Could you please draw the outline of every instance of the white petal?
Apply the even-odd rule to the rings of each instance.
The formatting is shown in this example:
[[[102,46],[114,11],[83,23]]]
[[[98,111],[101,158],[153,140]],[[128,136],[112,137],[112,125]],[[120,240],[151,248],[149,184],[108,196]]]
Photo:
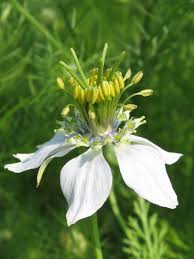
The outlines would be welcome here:
[[[164,150],[150,141],[144,138],[137,136],[133,135],[129,135],[128,139],[133,142],[139,144],[141,144],[146,145],[154,148],[159,151],[159,152],[162,157],[162,158],[166,164],[170,165],[176,162],[182,155],[183,154],[178,153],[168,152]]]
[[[44,161],[41,165],[37,174],[37,187],[38,187],[43,176],[44,172],[48,165],[52,160],[53,158],[57,157],[61,157],[67,154],[67,152],[71,151],[74,147],[72,145],[72,149],[71,147],[65,148],[63,148],[63,150],[58,152],[55,154],[51,156],[45,160]]]
[[[95,213],[104,203],[107,199],[109,195],[111,189],[112,181],[112,176],[110,168],[108,164],[104,158],[101,150],[98,151],[90,149],[78,157],[71,160],[62,168],[60,182],[61,180],[61,186],[63,193],[67,200],[69,208],[66,216],[68,225],[74,224],[74,223],[83,218],[85,218]]]
[[[72,134],[67,136],[63,135],[65,134],[56,133],[50,140],[42,144],[37,146],[39,149],[40,149],[47,146],[47,145],[58,144],[62,143],[67,139],[73,136]]]
[[[38,168],[46,158],[58,152],[63,150],[65,148],[65,152],[68,153],[72,148],[72,146],[69,146],[65,147],[65,145],[67,145],[65,142],[66,137],[64,135],[60,134],[56,134],[51,140],[42,145],[41,146],[36,152],[28,154],[16,154],[15,157],[21,160],[21,162],[5,165],[5,169],[18,173],[28,170]]]
[[[30,158],[34,153],[23,154],[21,153],[16,153],[18,154],[14,154],[13,157],[17,158],[18,160],[23,161]]]
[[[169,179],[165,168],[165,164],[157,150],[151,147],[139,144],[121,144],[117,146],[116,145],[115,150],[119,165],[122,176],[126,184],[142,197],[151,202],[158,205],[165,207],[171,208],[175,208],[178,204],[176,195],[173,189]]]

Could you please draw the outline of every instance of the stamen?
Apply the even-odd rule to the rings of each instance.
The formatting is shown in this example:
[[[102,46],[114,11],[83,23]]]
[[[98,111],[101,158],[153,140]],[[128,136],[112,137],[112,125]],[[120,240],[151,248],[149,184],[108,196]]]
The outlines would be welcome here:
[[[124,105],[123,109],[124,107],[124,110],[130,111],[130,112],[137,108],[137,105],[133,104],[126,104],[128,105]]]
[[[125,81],[131,77],[132,72],[130,68],[129,68],[126,73],[124,77],[124,81]]]
[[[95,136],[96,140],[98,139],[100,135],[107,135],[110,142],[110,134],[117,130],[119,135],[120,136],[128,131],[131,133],[140,125],[145,123],[144,117],[137,119],[130,118],[130,112],[138,107],[134,104],[126,104],[128,100],[137,95],[144,96],[150,96],[154,91],[150,89],[143,90],[137,93],[135,93],[127,97],[124,101],[120,102],[121,97],[126,90],[131,86],[137,84],[141,79],[144,74],[140,71],[133,77],[129,85],[125,86],[125,81],[131,77],[131,69],[128,69],[124,77],[121,72],[117,70],[119,65],[125,56],[125,52],[122,52],[115,63],[114,68],[108,68],[104,71],[106,53],[108,48],[107,42],[104,47],[100,61],[100,66],[89,71],[87,77],[84,73],[74,49],[71,48],[71,52],[78,71],[78,76],[73,69],[65,63],[61,61],[60,63],[71,76],[68,80],[67,87],[65,87],[63,81],[59,76],[57,79],[58,86],[68,92],[69,90],[69,95],[73,98],[73,102],[64,107],[61,114],[65,119],[63,128],[70,132],[84,133],[88,136]],[[74,105],[74,117],[66,116],[70,113],[70,105]],[[104,144],[106,142],[104,137],[103,142]]]
[[[131,83],[133,84],[137,84],[137,83],[141,81],[139,80],[141,80],[143,76],[143,72],[141,71],[139,71],[132,79]]]
[[[59,77],[57,79],[57,83],[60,89],[64,90],[65,86],[64,88],[64,83],[62,79]]]
[[[61,113],[62,116],[65,117],[67,116],[70,110],[69,105],[68,105],[64,107]]]

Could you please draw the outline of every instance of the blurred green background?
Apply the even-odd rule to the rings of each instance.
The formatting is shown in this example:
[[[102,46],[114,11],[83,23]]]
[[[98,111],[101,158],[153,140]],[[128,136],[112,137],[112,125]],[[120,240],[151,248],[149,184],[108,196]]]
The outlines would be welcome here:
[[[0,131],[1,147],[0,160],[1,164],[0,185],[0,259],[61,259],[94,258],[91,243],[89,220],[85,220],[67,229],[65,217],[67,206],[59,185],[60,168],[68,158],[57,159],[48,167],[40,186],[36,189],[36,170],[20,174],[14,174],[3,170],[4,164],[15,161],[10,154],[32,152],[36,146],[49,139],[52,135],[61,111],[67,101],[56,85],[56,77],[62,75],[58,62],[61,59],[71,64],[72,60],[69,51],[69,47],[74,47],[85,69],[91,68],[99,56],[105,42],[109,43],[107,63],[111,65],[114,58],[118,56],[123,49],[128,52],[121,68],[124,73],[130,66],[134,74],[140,70],[144,70],[144,77],[137,89],[150,88],[154,89],[154,95],[149,98],[134,100],[140,108],[133,115],[145,115],[148,123],[139,129],[138,134],[151,140],[167,150],[184,153],[184,157],[176,164],[168,168],[168,172],[178,196],[180,204],[176,210],[170,210],[151,205],[148,212],[148,204],[138,199],[135,194],[125,186],[117,173],[117,166],[113,164],[115,190],[121,211],[128,224],[128,229],[123,233],[108,201],[98,214],[103,250],[105,259],[151,258],[146,241],[138,234],[140,229],[144,232],[142,216],[148,224],[153,251],[157,252],[155,258],[179,258],[190,259],[194,258],[194,203],[193,180],[193,161],[194,129],[193,125],[194,111],[194,2],[181,0],[148,0],[144,1],[122,0],[79,0],[28,0],[16,1],[0,0]]]

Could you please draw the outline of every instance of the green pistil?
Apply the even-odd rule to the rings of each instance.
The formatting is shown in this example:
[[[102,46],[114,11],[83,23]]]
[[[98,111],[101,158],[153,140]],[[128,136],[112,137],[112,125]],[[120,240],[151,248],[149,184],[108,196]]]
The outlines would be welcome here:
[[[71,76],[84,88],[85,88],[84,84],[76,74],[71,68],[71,67],[68,66],[65,62],[61,61],[59,62]]]
[[[123,60],[125,56],[126,52],[124,51],[123,51],[116,62],[114,66],[111,70],[110,75],[109,74],[108,80],[112,80],[113,76],[115,72],[118,68],[120,64]]]
[[[84,83],[85,87],[89,86],[88,85],[88,83],[82,68],[75,52],[73,48],[70,49],[70,50],[72,54],[74,60],[78,70]]]
[[[102,53],[102,57],[100,59],[99,76],[98,74],[98,84],[101,84],[103,79],[103,73],[105,61],[106,53],[107,53],[108,45],[106,42]]]

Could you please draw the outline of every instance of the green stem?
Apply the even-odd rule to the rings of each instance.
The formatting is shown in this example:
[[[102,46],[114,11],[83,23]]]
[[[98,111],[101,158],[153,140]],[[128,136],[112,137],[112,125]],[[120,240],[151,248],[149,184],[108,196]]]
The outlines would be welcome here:
[[[16,10],[20,12],[25,18],[41,32],[53,45],[59,49],[62,49],[62,45],[57,41],[54,38],[43,25],[32,16],[25,7],[20,4],[15,0],[12,0],[12,2]]]
[[[92,227],[92,231],[93,245],[95,254],[95,258],[98,259],[103,259],[102,250],[101,251],[100,236],[98,226],[97,218],[97,214],[94,214],[91,218]]]
[[[122,96],[124,92],[130,88],[133,84],[134,83],[131,83],[125,87],[121,92],[120,97]]]
[[[122,104],[124,106],[132,97],[140,95],[141,97],[141,94],[137,93],[135,93],[131,95],[124,100]]]
[[[121,214],[117,201],[115,194],[113,188],[109,196],[110,201],[113,212],[120,226],[124,233],[126,233],[127,227],[124,219],[122,215]]]
[[[145,217],[144,215],[142,220],[145,236],[145,238],[149,252],[150,259],[154,259],[155,257],[153,253],[154,253],[153,249],[152,248],[152,244],[151,237],[149,232],[149,228],[148,224],[147,219],[148,216]]]

